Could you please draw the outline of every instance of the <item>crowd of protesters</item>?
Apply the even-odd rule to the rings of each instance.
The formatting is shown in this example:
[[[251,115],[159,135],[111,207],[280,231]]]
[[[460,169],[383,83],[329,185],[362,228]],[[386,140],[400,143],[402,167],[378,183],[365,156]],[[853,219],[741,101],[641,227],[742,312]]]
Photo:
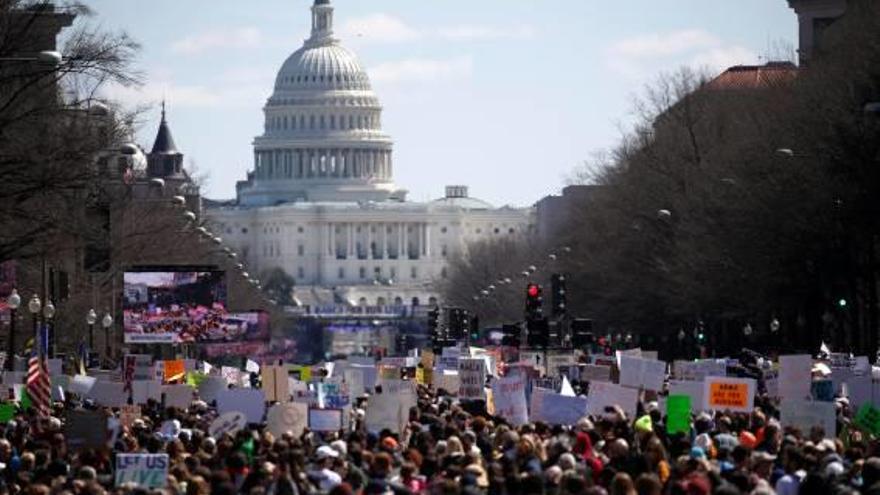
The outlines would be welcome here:
[[[68,446],[64,421],[67,410],[97,407],[72,395],[54,405],[51,418],[36,418],[34,410],[20,411],[4,427],[0,441],[1,493],[48,494],[160,493],[195,495],[265,494],[270,495],[345,494],[437,494],[664,495],[752,494],[807,495],[861,493],[880,494],[880,454],[877,440],[851,424],[852,413],[845,398],[836,400],[838,435],[820,430],[798,431],[781,427],[774,402],[764,397],[756,398],[754,413],[701,413],[694,415],[690,432],[668,436],[663,412],[656,402],[639,402],[636,417],[627,417],[621,408],[609,408],[601,417],[584,417],[573,425],[525,424],[515,428],[485,412],[485,404],[478,401],[462,403],[444,391],[418,386],[418,406],[411,408],[404,432],[367,432],[364,423],[365,396],[352,406],[352,429],[331,434],[306,431],[297,438],[288,433],[275,437],[260,423],[214,439],[206,432],[217,415],[212,405],[196,399],[188,409],[164,408],[152,401],[142,408],[140,417],[116,434],[114,443],[106,448],[73,449]],[[170,463],[167,487],[150,490],[130,484],[114,486],[113,463],[118,453],[168,453]],[[171,434],[161,427],[172,422]],[[375,394],[372,399],[394,399]]]

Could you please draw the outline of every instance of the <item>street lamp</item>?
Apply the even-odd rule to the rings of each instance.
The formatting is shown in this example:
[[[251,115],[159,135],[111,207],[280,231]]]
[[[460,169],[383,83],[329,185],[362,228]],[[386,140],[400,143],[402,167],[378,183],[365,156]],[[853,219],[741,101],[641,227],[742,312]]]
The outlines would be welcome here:
[[[102,326],[104,327],[105,335],[105,359],[109,360],[111,348],[110,343],[110,329],[114,323],[114,319],[109,313],[105,313],[105,314],[102,320]]]
[[[8,342],[6,365],[6,369],[9,371],[14,371],[14,351],[15,344],[14,340],[15,334],[16,312],[21,303],[21,298],[16,289],[13,289],[6,302],[10,310],[10,314],[11,318],[10,323],[10,330]]]
[[[41,51],[34,56],[26,57],[6,57],[0,58],[0,62],[37,62],[53,66],[53,67],[61,65],[63,61],[63,55],[57,51]]]
[[[28,304],[28,308],[32,315],[33,323],[33,334],[35,338],[35,345],[40,345],[38,334],[38,316],[42,308],[42,304],[40,299],[35,293],[30,300]]]
[[[48,356],[50,358],[54,358],[55,350],[55,345],[54,326],[52,322],[56,312],[56,309],[51,300],[48,300],[43,308],[43,315],[44,321],[47,327],[47,333],[46,340],[47,338]]]
[[[93,334],[94,326],[97,321],[98,317],[96,312],[94,309],[90,309],[86,316],[86,321],[88,326],[89,332],[89,351],[93,350],[94,346]]]

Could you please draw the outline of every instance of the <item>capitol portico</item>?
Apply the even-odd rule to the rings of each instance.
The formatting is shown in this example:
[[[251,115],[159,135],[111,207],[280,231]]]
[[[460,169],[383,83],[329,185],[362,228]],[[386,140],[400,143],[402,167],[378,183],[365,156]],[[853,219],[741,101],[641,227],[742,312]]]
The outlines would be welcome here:
[[[284,63],[276,78],[274,91],[264,106],[265,122],[263,134],[254,140],[254,168],[237,186],[235,201],[218,202],[207,211],[210,220],[255,276],[279,267],[297,280],[296,298],[308,305],[405,305],[435,301],[432,283],[445,277],[448,259],[474,241],[527,234],[534,226],[534,211],[530,208],[495,207],[469,196],[467,186],[447,186],[444,197],[430,202],[412,202],[406,200],[406,191],[395,186],[393,179],[392,139],[382,131],[382,107],[360,62],[333,35],[334,9],[329,0],[316,0],[312,8],[312,34]]]

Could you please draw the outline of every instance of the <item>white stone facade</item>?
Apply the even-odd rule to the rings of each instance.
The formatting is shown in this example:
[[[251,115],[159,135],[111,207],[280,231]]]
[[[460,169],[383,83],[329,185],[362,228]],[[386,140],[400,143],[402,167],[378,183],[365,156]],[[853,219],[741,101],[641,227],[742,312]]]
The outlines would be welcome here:
[[[408,305],[435,301],[432,283],[445,277],[447,260],[472,241],[528,234],[534,227],[533,208],[497,208],[468,196],[466,186],[448,186],[444,198],[425,203],[406,202],[406,192],[393,184],[392,141],[381,129],[382,109],[358,60],[333,37],[333,8],[327,0],[317,0],[312,8],[312,36],[285,62],[278,75],[274,91],[264,109],[266,123],[263,135],[254,139],[255,167],[237,186],[236,202],[208,209],[207,214],[226,244],[233,247],[254,277],[278,266],[297,280],[297,297],[308,304]]]

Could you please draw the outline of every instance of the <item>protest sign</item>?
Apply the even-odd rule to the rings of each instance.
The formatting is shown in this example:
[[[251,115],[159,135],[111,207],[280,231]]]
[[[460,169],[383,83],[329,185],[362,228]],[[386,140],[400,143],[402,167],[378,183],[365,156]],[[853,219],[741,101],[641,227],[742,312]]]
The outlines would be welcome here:
[[[103,412],[99,411],[79,410],[68,410],[66,414],[66,419],[64,425],[65,439],[66,437],[68,447],[72,449],[93,448],[99,448],[105,445],[108,437],[107,419]]]
[[[211,424],[208,431],[210,436],[216,439],[218,439],[225,434],[235,435],[240,430],[244,428],[247,424],[247,419],[243,412],[234,411],[223,414],[214,420]]]
[[[779,397],[788,400],[795,400],[799,401],[804,400],[810,397],[811,389],[811,384],[812,356],[808,355],[784,355],[779,357]]]
[[[691,397],[687,395],[668,395],[666,403],[667,425],[667,433],[671,434],[682,433],[687,433],[690,431],[691,409]]]
[[[635,388],[640,388],[645,390],[662,391],[666,368],[666,363],[661,361],[655,361],[624,355],[619,356],[619,368],[620,366],[619,385]]]
[[[8,403],[0,403],[0,423],[7,423],[13,419],[15,414],[16,408],[14,404],[6,402]]]
[[[870,374],[864,374],[862,375],[853,375],[849,377],[843,385],[843,393],[849,400],[851,410],[858,410],[864,404],[872,402],[873,388],[872,378]]]
[[[604,415],[606,407],[620,406],[630,419],[635,418],[638,398],[638,390],[620,386],[615,384],[598,382],[590,385],[589,393],[588,410],[589,414],[596,416]]]
[[[228,388],[226,382],[222,377],[208,376],[200,383],[197,389],[200,399],[201,399],[209,403],[215,401],[217,396],[221,390],[224,390]]]
[[[358,397],[364,394],[365,390],[364,379],[364,374],[361,370],[355,369],[346,369],[343,373],[343,379],[348,388],[352,401]]]
[[[133,359],[133,373],[132,380],[149,380],[153,378],[153,359],[151,355],[137,354],[130,354],[125,357]]]
[[[177,384],[173,385],[164,385],[162,388],[162,393],[165,397],[165,407],[173,407],[183,409],[187,409],[191,404],[193,400],[193,389],[191,386],[184,384]]]
[[[265,397],[262,390],[250,389],[228,389],[219,392],[217,396],[217,409],[219,414],[236,411],[243,413],[247,419],[248,423],[261,423],[265,412]]]
[[[741,378],[707,377],[704,381],[704,391],[705,409],[710,410],[729,410],[733,412],[752,412],[753,404],[756,387],[756,382],[752,379]]]
[[[523,377],[519,376],[501,378],[495,381],[492,385],[495,413],[495,415],[503,418],[513,425],[518,426],[528,422],[528,411],[525,393],[525,381]]]
[[[717,376],[724,377],[727,373],[727,365],[724,360],[708,359],[693,361],[687,361],[675,360],[673,367],[673,375],[675,379],[687,381],[696,381],[701,382],[708,376]]]
[[[132,399],[135,404],[146,404],[148,400],[161,401],[161,392],[162,386],[160,382],[155,380],[137,380],[132,382]]]
[[[85,397],[92,399],[95,403],[105,407],[120,407],[127,403],[128,394],[124,392],[124,384],[120,382],[97,381]]]
[[[173,381],[179,381],[183,379],[186,371],[185,366],[185,362],[182,360],[164,360],[164,375],[163,377],[165,384]]]
[[[266,401],[283,403],[289,401],[289,388],[287,368],[283,366],[263,366],[261,370],[262,384],[262,389],[266,397]]]
[[[880,436],[880,409],[878,409],[871,404],[864,404],[857,412],[854,422],[858,427],[876,436]]]
[[[94,377],[82,375],[74,375],[71,380],[68,386],[67,391],[81,396],[86,397],[97,381]]]
[[[460,385],[460,378],[457,370],[447,370],[435,369],[432,375],[435,382],[435,389],[440,390],[444,390],[448,393],[455,394],[458,392]]]
[[[587,397],[577,397],[565,396],[543,388],[535,388],[532,393],[530,405],[531,409],[530,416],[531,421],[541,421],[553,425],[574,425],[583,417],[587,415],[588,401]]]
[[[337,432],[343,429],[343,409],[318,409],[310,408],[308,411],[308,420],[309,430],[317,432]]]
[[[546,360],[547,372],[548,375],[556,376],[560,374],[559,371],[560,368],[567,368],[576,364],[576,356],[571,352],[565,352],[563,353],[548,353]]]
[[[299,438],[303,433],[309,421],[309,408],[307,404],[289,402],[291,403],[277,404],[268,409],[266,421],[267,423],[267,428],[276,438],[280,438],[285,433],[290,432],[295,438]]]
[[[241,371],[235,367],[222,366],[220,371],[221,376],[226,382],[228,385],[232,385],[239,386],[241,383]]]
[[[835,438],[837,433],[835,408],[834,403],[802,400],[792,400],[788,399],[780,402],[780,420],[783,427],[798,428],[805,437],[809,437],[811,429],[817,426],[822,427],[826,438]]]
[[[119,487],[127,483],[132,483],[139,487],[148,488],[164,488],[167,484],[169,461],[168,454],[146,454],[142,453],[130,454],[116,453],[115,486]]]
[[[459,383],[458,396],[460,400],[477,400],[485,398],[486,366],[485,361],[481,358],[461,358],[459,361]]]
[[[670,380],[668,384],[669,395],[685,395],[691,398],[691,406],[692,410],[702,411],[704,406],[704,386],[702,382],[678,380]]]
[[[365,425],[368,432],[377,434],[386,429],[394,433],[402,433],[409,415],[404,416],[403,408],[399,402],[385,399],[380,395],[375,395],[370,397],[367,405],[365,417]]]
[[[141,418],[141,410],[140,406],[136,405],[125,405],[121,407],[119,417],[120,424],[124,427],[131,428],[135,420]]]

